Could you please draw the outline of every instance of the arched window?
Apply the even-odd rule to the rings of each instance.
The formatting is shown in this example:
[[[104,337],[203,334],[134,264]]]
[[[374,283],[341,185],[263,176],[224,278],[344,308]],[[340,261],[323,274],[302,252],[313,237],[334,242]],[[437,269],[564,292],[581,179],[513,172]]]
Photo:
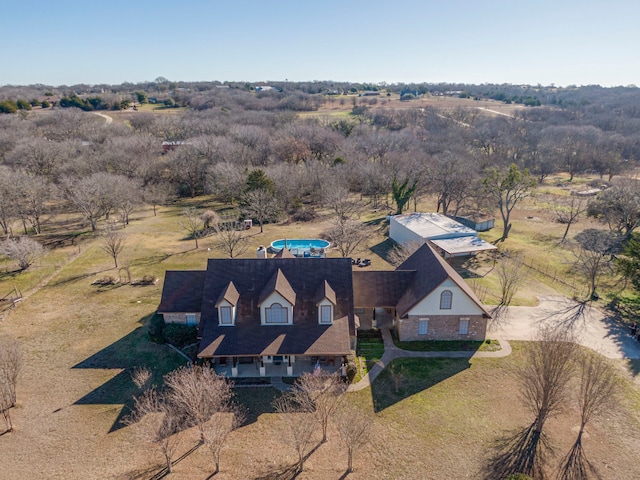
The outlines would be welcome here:
[[[284,324],[288,323],[288,315],[287,308],[278,303],[274,303],[269,307],[265,307],[265,323],[270,324]]]
[[[449,290],[445,290],[441,292],[440,303],[440,309],[451,309],[452,307],[452,292]]]

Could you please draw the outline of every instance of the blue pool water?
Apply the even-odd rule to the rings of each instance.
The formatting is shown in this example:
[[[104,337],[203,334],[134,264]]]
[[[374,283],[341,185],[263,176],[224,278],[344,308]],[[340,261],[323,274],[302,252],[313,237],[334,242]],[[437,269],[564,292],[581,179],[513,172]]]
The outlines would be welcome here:
[[[291,250],[295,250],[308,251],[312,248],[316,249],[327,248],[330,246],[330,242],[320,239],[282,239],[272,242],[271,245],[272,249],[278,251],[284,247],[286,241],[286,247]]]

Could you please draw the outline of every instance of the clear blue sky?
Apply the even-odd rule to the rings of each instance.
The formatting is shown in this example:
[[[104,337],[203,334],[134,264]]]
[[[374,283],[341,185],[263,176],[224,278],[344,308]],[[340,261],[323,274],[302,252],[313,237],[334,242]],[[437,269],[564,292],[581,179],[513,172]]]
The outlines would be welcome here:
[[[0,85],[102,83],[114,84],[152,80],[162,75],[170,80],[268,81],[273,80],[330,80],[360,82],[441,82],[579,85],[600,84],[605,86],[640,84],[640,1],[636,0],[413,0],[397,1],[321,0],[183,0],[179,1],[151,0],[3,0],[0,9],[2,24],[0,31]]]

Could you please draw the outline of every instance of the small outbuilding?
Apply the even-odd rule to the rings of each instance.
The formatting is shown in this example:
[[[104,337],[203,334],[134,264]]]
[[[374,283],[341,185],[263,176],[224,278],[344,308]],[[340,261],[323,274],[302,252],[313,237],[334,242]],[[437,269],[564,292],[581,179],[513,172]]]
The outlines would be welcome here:
[[[445,258],[475,254],[480,251],[495,250],[495,246],[479,238],[477,231],[447,216],[437,213],[421,213],[417,212],[389,217],[390,226],[389,237],[401,245],[412,243],[422,244],[429,243],[441,251]]]

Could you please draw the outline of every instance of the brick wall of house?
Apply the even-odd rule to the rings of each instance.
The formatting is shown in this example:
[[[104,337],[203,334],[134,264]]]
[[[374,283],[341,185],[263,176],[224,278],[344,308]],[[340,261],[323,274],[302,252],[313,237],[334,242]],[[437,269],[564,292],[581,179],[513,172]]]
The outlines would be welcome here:
[[[164,323],[169,323],[186,324],[186,317],[187,313],[194,313],[196,316],[196,320],[199,325],[201,313],[197,312],[187,312],[185,313],[163,313]]]
[[[469,316],[429,315],[431,316],[410,316],[397,322],[397,330],[400,341],[431,340],[482,340],[486,339],[487,318],[481,315]],[[460,318],[469,318],[469,331],[468,335],[463,335],[459,334]],[[428,334],[419,334],[419,320],[422,318],[429,318]]]

